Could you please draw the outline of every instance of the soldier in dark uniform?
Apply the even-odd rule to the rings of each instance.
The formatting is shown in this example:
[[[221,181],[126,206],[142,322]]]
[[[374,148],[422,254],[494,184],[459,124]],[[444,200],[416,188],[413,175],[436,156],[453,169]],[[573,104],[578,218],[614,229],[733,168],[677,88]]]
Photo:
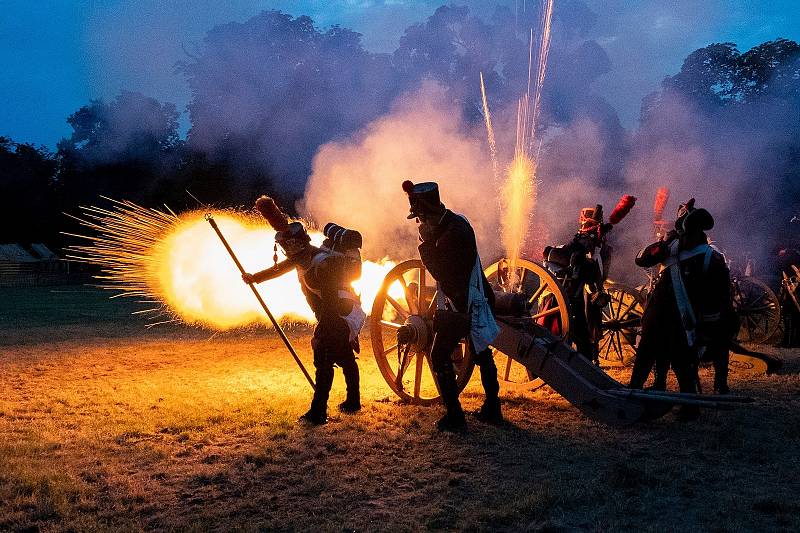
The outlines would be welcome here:
[[[608,302],[608,296],[603,289],[610,261],[610,248],[606,242],[606,233],[611,230],[612,224],[603,224],[602,206],[598,205],[593,208],[585,208],[580,211],[578,232],[568,244],[556,247],[549,246],[544,249],[543,256],[545,263],[554,273],[560,281],[569,300],[570,318],[570,337],[575,343],[577,351],[599,365],[598,343],[602,335],[602,309]]]
[[[417,218],[421,243],[419,249],[422,262],[437,282],[439,291],[444,296],[438,303],[434,321],[434,338],[431,350],[432,365],[447,413],[437,423],[438,430],[461,431],[467,426],[458,396],[459,392],[451,356],[461,339],[467,337],[476,363],[480,369],[481,381],[487,397],[476,417],[490,423],[498,424],[502,421],[497,370],[489,344],[495,339],[499,330],[493,316],[494,294],[482,271],[473,229],[465,218],[449,210],[441,203],[437,184],[432,182],[415,184],[405,181],[402,188],[408,194],[410,205],[409,219]]]
[[[782,281],[780,293],[783,328],[783,337],[780,345],[786,347],[796,347],[800,345],[800,291],[798,287],[798,273],[795,268],[800,267],[800,249],[787,247],[778,249],[777,256],[777,268]]]
[[[715,388],[722,393],[727,392],[727,359],[729,342],[737,324],[731,300],[729,271],[723,256],[710,246],[705,232],[713,228],[714,221],[708,210],[695,208],[693,198],[679,208],[674,230],[663,239],[644,248],[637,256],[636,265],[647,268],[660,264],[662,268],[642,316],[642,334],[630,383],[630,388],[642,388],[655,362],[656,368],[654,388],[661,390],[666,388],[667,371],[671,366],[678,380],[681,392],[696,393],[698,384],[697,368],[701,357],[714,359],[715,363]],[[695,418],[699,412],[697,408],[684,406],[681,410],[680,416],[688,419]]]
[[[311,343],[316,373],[316,386],[310,408],[300,419],[315,425],[325,424],[327,420],[327,404],[334,377],[334,364],[342,367],[347,389],[346,400],[338,406],[345,412],[355,412],[361,409],[359,387],[359,371],[354,354],[359,351],[358,335],[365,318],[359,299],[350,285],[356,270],[360,272],[360,260],[356,266],[351,256],[333,251],[326,247],[320,248],[310,244],[310,238],[301,222],[288,222],[285,215],[279,210],[272,199],[263,196],[256,201],[256,207],[277,231],[275,239],[284,251],[287,258],[274,266],[254,274],[243,274],[243,280],[247,283],[258,283],[276,278],[292,270],[296,270],[304,294],[317,320]]]

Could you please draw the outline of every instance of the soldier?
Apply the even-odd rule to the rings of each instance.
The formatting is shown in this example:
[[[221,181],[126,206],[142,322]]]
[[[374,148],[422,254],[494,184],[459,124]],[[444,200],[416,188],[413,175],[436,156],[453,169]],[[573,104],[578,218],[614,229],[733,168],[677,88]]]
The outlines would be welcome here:
[[[422,262],[437,282],[437,309],[434,319],[434,338],[431,350],[431,362],[447,413],[436,423],[440,431],[463,431],[467,426],[458,396],[459,392],[451,356],[461,339],[467,337],[479,369],[486,399],[476,415],[479,419],[492,424],[501,424],[502,420],[497,372],[490,345],[500,331],[493,316],[494,294],[483,273],[473,230],[466,218],[449,210],[441,203],[437,184],[432,182],[414,184],[406,180],[402,187],[409,197],[410,211],[408,219],[416,218],[419,225],[419,250]],[[402,328],[397,341],[405,341]]]
[[[675,228],[662,239],[644,248],[637,256],[636,265],[647,268],[660,264],[662,268],[644,311],[642,321],[642,334],[630,383],[630,388],[642,388],[655,361],[656,369],[654,388],[663,391],[666,387],[666,375],[670,365],[678,380],[681,392],[696,393],[698,384],[697,370],[700,357],[711,358],[715,361],[715,387],[719,393],[727,393],[727,355],[732,332],[736,329],[737,323],[731,300],[729,271],[722,255],[710,246],[705,232],[713,228],[714,221],[708,210],[695,208],[695,200],[691,199],[679,207]],[[699,413],[698,408],[683,406],[679,415],[683,419],[695,419]]]
[[[569,300],[571,336],[579,352],[599,365],[598,343],[601,337],[602,309],[608,302],[608,296],[603,289],[610,258],[610,249],[606,242],[605,235],[612,225],[603,223],[602,206],[598,205],[593,208],[582,208],[579,217],[579,230],[568,244],[556,247],[549,246],[544,249],[543,258],[548,268],[554,272],[561,282]]]
[[[609,297],[604,290],[604,284],[607,278],[611,257],[611,248],[607,243],[607,234],[628,214],[635,204],[636,198],[629,195],[623,195],[609,218],[609,223],[604,223],[602,205],[580,209],[579,218],[579,229],[570,243],[556,247],[545,247],[543,254],[545,264],[554,272],[561,282],[569,300],[571,335],[578,351],[595,363],[599,365],[599,354],[598,345],[602,335],[602,309],[609,303]],[[558,328],[553,324],[548,324],[547,320],[556,320],[555,316],[545,317],[543,325],[554,331]]]
[[[242,279],[247,283],[258,283],[276,278],[294,269],[297,273],[301,288],[317,320],[311,343],[316,373],[316,386],[310,408],[300,419],[318,426],[327,422],[327,404],[334,377],[334,365],[339,365],[343,370],[347,391],[346,400],[339,405],[340,410],[351,414],[360,410],[359,371],[354,354],[359,352],[358,335],[365,319],[359,298],[352,289],[351,282],[360,276],[361,261],[350,254],[337,252],[335,248],[336,243],[331,235],[322,248],[311,245],[309,235],[301,222],[289,222],[271,198],[262,195],[256,202],[255,207],[277,231],[275,239],[286,254],[286,259],[270,268],[253,274],[245,273]],[[350,236],[356,235],[360,248],[360,234],[351,231]],[[337,226],[328,224],[336,229],[343,230]]]
[[[782,282],[780,291],[781,307],[782,311],[781,316],[783,324],[783,337],[780,345],[786,347],[795,347],[800,345],[800,288],[800,276],[797,269],[800,268],[800,249],[787,247],[778,249],[777,256],[777,265]]]

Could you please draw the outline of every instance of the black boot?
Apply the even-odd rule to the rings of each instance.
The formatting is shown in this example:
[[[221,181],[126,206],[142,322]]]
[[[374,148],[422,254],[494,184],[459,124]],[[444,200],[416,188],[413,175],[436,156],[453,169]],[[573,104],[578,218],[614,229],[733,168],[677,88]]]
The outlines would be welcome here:
[[[437,380],[442,399],[446,409],[447,413],[437,421],[436,426],[439,431],[462,432],[466,430],[466,422],[462,408],[458,398],[458,388],[454,372],[451,369],[450,372],[445,372],[437,373]]]
[[[501,425],[504,421],[499,400],[500,399],[491,399],[487,398],[484,402],[479,410],[475,413],[475,417],[482,422],[494,425]]]
[[[458,414],[454,414],[449,412],[447,413],[436,422],[436,430],[457,433],[464,433],[467,429],[466,420],[462,411]]]
[[[313,425],[323,425],[327,423],[327,414],[324,412],[320,412],[316,410],[312,406],[306,413],[299,417],[299,421]]]
[[[497,376],[497,370],[490,348],[476,356],[476,362],[479,367],[481,380],[485,393],[486,397],[482,406],[475,414],[476,418],[486,423],[497,425],[501,424],[503,421],[499,397],[499,390],[500,388]]]
[[[300,421],[307,422],[316,425],[321,425],[327,423],[327,404],[330,391],[332,386],[334,374],[333,366],[325,366],[317,367],[315,376],[316,376],[315,390],[309,411],[300,417]]]
[[[339,404],[339,408],[342,412],[349,413],[355,413],[361,409],[359,382],[359,370],[357,364],[354,359],[340,365],[342,368],[346,384],[347,392],[346,400]]]

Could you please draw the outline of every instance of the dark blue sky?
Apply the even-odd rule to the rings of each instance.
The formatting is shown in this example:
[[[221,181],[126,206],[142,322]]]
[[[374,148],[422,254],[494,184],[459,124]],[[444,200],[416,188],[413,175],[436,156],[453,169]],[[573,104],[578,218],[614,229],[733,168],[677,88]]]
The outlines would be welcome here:
[[[266,9],[280,9],[295,15],[308,14],[323,28],[336,23],[363,32],[366,48],[377,51],[392,51],[406,26],[428,17],[444,0],[41,0],[0,0],[0,135],[7,135],[19,142],[43,143],[53,148],[58,139],[70,133],[65,118],[93,98],[111,99],[122,89],[138,91],[161,100],[175,102],[181,111],[188,100],[188,91],[181,77],[175,74],[173,64],[200,42],[205,31],[217,24],[244,20]],[[593,37],[608,50],[615,70],[600,81],[600,91],[616,106],[625,125],[635,124],[642,96],[653,90],[665,75],[676,72],[687,53],[711,42],[734,41],[744,50],[763,41],[781,37],[800,40],[800,0],[585,0],[599,15]],[[490,13],[496,4],[514,5],[515,0],[466,0],[455,3],[467,4],[478,14]]]

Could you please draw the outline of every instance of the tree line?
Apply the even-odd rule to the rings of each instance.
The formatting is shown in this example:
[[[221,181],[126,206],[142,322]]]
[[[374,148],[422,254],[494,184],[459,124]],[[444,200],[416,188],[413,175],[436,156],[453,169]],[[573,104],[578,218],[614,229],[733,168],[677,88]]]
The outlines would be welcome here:
[[[64,243],[59,235],[69,224],[61,212],[75,212],[79,205],[96,204],[100,195],[181,209],[194,204],[187,191],[203,201],[221,205],[245,205],[262,192],[271,192],[288,205],[301,194],[315,152],[321,144],[352,134],[389,110],[395,98],[425,80],[436,80],[461,109],[468,124],[479,125],[482,118],[476,73],[483,71],[497,120],[514,113],[516,100],[527,79],[527,33],[510,31],[515,27],[538,27],[538,12],[516,13],[500,6],[488,21],[472,15],[466,7],[443,6],[424,22],[408,27],[392,55],[365,51],[359,33],[337,26],[322,31],[310,19],[268,10],[244,22],[216,26],[177,68],[192,92],[188,110],[190,129],[184,139],[179,133],[179,113],[175,106],[135,92],[123,91],[111,101],[92,100],[65,119],[73,131],[52,150],[0,136],[0,242],[45,242],[57,248]],[[551,179],[588,172],[598,186],[620,184],[629,178],[629,162],[652,146],[670,143],[678,149],[690,141],[700,143],[720,164],[742,144],[758,143],[759,151],[741,163],[731,184],[746,193],[768,172],[784,200],[778,208],[788,213],[796,206],[800,166],[800,45],[784,39],[767,42],[742,53],[731,43],[712,44],[689,54],[679,72],[664,79],[658,90],[644,99],[639,126],[631,132],[622,127],[613,108],[593,89],[593,82],[613,69],[605,50],[588,35],[597,18],[581,0],[558,3],[540,128],[553,131],[542,150],[542,169]],[[564,166],[553,162],[571,151],[570,138],[553,129],[586,117],[597,127],[602,139],[601,163],[584,170],[580,161]]]

